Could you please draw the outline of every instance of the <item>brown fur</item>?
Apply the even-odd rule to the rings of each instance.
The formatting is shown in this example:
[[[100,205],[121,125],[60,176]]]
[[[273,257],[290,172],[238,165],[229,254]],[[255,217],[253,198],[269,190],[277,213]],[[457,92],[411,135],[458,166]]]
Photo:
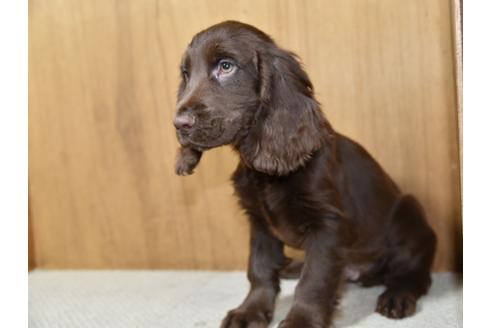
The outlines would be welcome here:
[[[211,27],[197,34],[188,48],[182,63],[183,80],[178,93],[177,135],[182,147],[178,155],[177,174],[190,174],[199,162],[202,151],[229,143],[239,153],[240,161],[232,179],[241,204],[250,219],[251,233],[248,273],[251,289],[243,303],[236,309],[229,311],[221,327],[267,327],[272,317],[280,276],[292,277],[300,275],[293,306],[280,327],[329,327],[341,285],[347,277],[364,285],[384,284],[386,289],[377,302],[376,311],[391,318],[402,318],[415,312],[417,299],[427,292],[431,282],[430,271],[436,247],[436,237],[426,221],[423,209],[413,196],[403,194],[375,160],[357,143],[334,131],[325,118],[313,94],[313,87],[295,55],[277,47],[270,37],[250,25],[228,21]],[[305,263],[291,262],[283,253],[284,244],[305,250]],[[225,77],[219,68],[222,59],[233,63],[233,72]]]

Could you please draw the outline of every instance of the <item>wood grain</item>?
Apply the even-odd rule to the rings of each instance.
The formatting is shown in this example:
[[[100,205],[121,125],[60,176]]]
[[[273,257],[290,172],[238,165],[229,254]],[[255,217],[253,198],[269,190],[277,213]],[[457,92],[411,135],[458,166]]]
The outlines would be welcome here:
[[[182,179],[173,174],[174,156],[177,146],[172,125],[180,55],[193,35],[200,30],[225,19],[234,19],[252,24],[269,33],[280,45],[297,53],[303,60],[327,116],[336,129],[361,142],[382,164],[406,192],[414,193],[420,198],[439,237],[439,252],[435,264],[436,271],[454,268],[456,248],[454,232],[460,222],[458,137],[453,72],[452,14],[449,0],[424,1],[360,0],[309,1],[215,0],[211,1],[171,0],[120,1],[29,0],[29,165],[31,225],[35,263],[41,268],[171,268],[236,269],[246,267],[248,230],[245,218],[237,206],[229,180],[237,160],[229,148],[221,148],[206,153],[195,175]]]
[[[463,3],[462,0],[453,0],[452,12],[454,17],[453,24],[455,71],[456,102],[457,114],[457,123],[459,142],[460,192],[460,210],[462,213],[463,199],[463,195],[462,191],[463,185],[463,44],[462,31],[463,27],[462,10]],[[456,271],[462,272],[463,268],[463,229],[461,219],[457,224],[455,231],[456,261]]]

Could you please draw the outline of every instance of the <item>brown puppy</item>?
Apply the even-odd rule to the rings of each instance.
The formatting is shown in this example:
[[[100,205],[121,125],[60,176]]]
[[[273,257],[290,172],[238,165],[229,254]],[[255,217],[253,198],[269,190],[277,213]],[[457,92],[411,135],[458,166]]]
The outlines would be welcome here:
[[[279,276],[285,271],[291,276],[295,270],[283,253],[284,244],[305,250],[305,264],[297,266],[301,272],[292,308],[280,326],[301,328],[328,327],[337,301],[339,287],[347,277],[364,285],[384,284],[387,288],[377,301],[376,311],[390,318],[402,318],[415,313],[417,299],[428,291],[431,281],[430,271],[436,247],[436,237],[426,221],[422,208],[414,197],[401,194],[397,186],[372,157],[359,144],[335,132],[323,115],[313,93],[312,84],[294,54],[281,49],[264,33],[249,25],[228,21],[213,26],[197,34],[190,43],[181,63],[182,80],[179,89],[175,124],[181,148],[178,155],[176,171],[181,175],[190,174],[198,163],[202,152],[211,148],[229,144],[238,152],[240,161],[232,179],[241,204],[250,218],[251,234],[248,273],[251,289],[243,303],[236,309],[229,312],[222,323],[222,327],[266,327],[271,320],[279,287]]]

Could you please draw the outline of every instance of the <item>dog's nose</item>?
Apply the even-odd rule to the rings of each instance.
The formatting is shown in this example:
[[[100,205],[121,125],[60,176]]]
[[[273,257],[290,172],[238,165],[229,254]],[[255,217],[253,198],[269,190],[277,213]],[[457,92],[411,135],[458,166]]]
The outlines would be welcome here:
[[[190,128],[194,125],[195,121],[194,117],[188,114],[182,114],[177,116],[176,116],[174,120],[174,125],[176,129],[186,128]]]

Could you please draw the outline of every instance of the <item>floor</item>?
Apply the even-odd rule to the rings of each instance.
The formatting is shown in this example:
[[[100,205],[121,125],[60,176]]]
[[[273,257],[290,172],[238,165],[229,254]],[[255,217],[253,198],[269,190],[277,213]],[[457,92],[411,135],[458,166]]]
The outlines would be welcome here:
[[[29,328],[116,327],[120,328],[187,327],[219,327],[221,320],[227,311],[240,303],[248,290],[248,283],[244,272],[172,271],[49,271],[35,270],[29,274]],[[336,316],[334,327],[375,327],[379,328],[416,327],[420,328],[433,327],[462,327],[462,287],[459,278],[447,272],[433,275],[433,285],[428,295],[419,302],[417,312],[414,316],[401,320],[390,320],[374,312],[377,297],[382,291],[382,287],[364,289],[354,285],[348,285]],[[278,298],[275,316],[271,327],[276,327],[286,314],[293,300],[293,292],[297,281],[282,281],[282,291]]]

